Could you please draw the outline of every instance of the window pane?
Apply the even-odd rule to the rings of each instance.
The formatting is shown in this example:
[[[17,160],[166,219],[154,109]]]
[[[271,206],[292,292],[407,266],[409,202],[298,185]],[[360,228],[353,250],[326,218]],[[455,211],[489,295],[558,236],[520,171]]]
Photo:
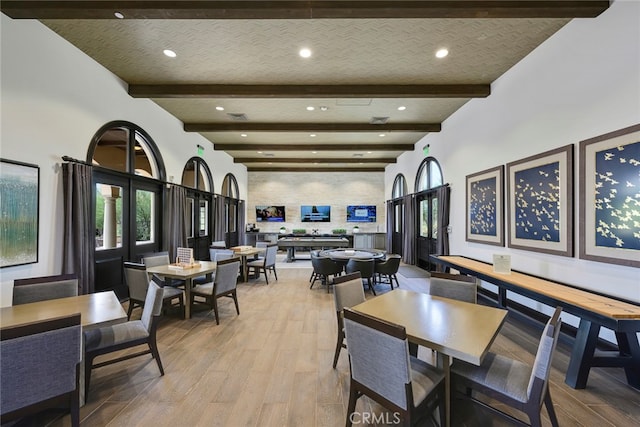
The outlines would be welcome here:
[[[192,198],[187,198],[187,214],[185,219],[187,223],[187,229],[188,237],[190,238],[194,237],[194,225],[193,221],[194,215],[194,199]]]
[[[208,201],[204,200],[200,200],[200,206],[199,215],[200,213],[199,222],[199,236],[207,236],[209,233],[209,220],[208,222],[209,214],[209,208]]]
[[[199,170],[197,188],[201,190],[209,191],[208,186],[209,188],[208,181],[208,177],[206,174],[204,167],[200,167]]]
[[[96,204],[95,208],[96,216],[96,249],[100,250],[122,247],[122,196],[123,192],[121,187],[97,183],[96,186]]]
[[[421,200],[419,208],[420,214],[420,237],[429,237],[429,200]]]
[[[104,133],[100,138],[95,148],[93,155],[93,164],[123,172],[127,172],[128,131],[127,129],[121,128],[113,128]]]
[[[443,184],[442,173],[438,163],[434,161],[429,161],[430,181],[430,188],[441,186]]]
[[[419,173],[417,179],[417,186],[416,191],[419,192],[427,189],[428,187],[426,169],[426,163],[423,163],[422,167],[420,168]]]
[[[136,215],[135,219],[136,229],[136,244],[151,243],[155,241],[154,231],[155,227],[155,212],[154,207],[155,195],[153,192],[142,190],[136,190]]]
[[[185,166],[182,177],[181,183],[185,186],[192,188],[196,188],[195,185],[195,161],[189,161]]]
[[[229,207],[229,223],[228,221],[229,227],[229,232],[235,232],[236,230],[237,216],[237,206],[234,204],[230,204]]]
[[[135,162],[134,169],[134,174],[139,175],[146,176],[155,178],[159,178],[158,170],[153,153],[146,142],[146,140],[138,133],[136,133],[136,142],[134,148],[134,153],[133,157]]]
[[[438,199],[434,197],[432,201],[432,237],[433,239],[437,239],[438,235]]]

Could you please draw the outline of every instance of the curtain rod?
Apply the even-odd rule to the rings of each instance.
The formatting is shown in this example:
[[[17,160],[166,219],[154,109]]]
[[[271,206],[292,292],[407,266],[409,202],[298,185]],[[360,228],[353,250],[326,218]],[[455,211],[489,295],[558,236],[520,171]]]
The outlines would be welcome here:
[[[228,198],[234,200],[244,200],[242,199],[236,199],[216,193],[195,189],[194,188],[171,182],[169,182],[153,178],[144,177],[144,178],[156,181],[164,185],[173,185],[198,192],[207,193],[211,194],[216,197],[223,197]],[[85,161],[79,160],[65,155],[61,157],[63,161],[67,162],[76,163],[107,170],[111,172],[115,172],[112,170],[99,166],[94,165]],[[117,174],[126,175],[131,175],[126,173],[118,171],[115,171]]]

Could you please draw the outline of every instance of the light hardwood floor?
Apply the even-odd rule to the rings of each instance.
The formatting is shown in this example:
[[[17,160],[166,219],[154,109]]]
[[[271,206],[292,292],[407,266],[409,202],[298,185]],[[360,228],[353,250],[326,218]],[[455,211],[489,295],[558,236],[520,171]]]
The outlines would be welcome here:
[[[82,426],[344,426],[348,394],[349,369],[346,351],[342,351],[337,370],[331,368],[336,336],[336,322],[332,294],[317,285],[310,291],[308,281],[311,271],[303,262],[277,269],[279,280],[266,285],[263,279],[238,286],[240,313],[237,317],[231,300],[220,302],[221,325],[217,326],[210,311],[196,310],[193,319],[182,320],[170,312],[163,320],[158,332],[160,353],[166,374],[161,377],[155,363],[150,358],[142,357],[95,370],[93,374],[89,400],[81,410]],[[553,363],[550,388],[561,426],[623,426],[640,425],[640,393],[625,384],[622,369],[593,369],[586,390],[573,390],[564,384],[564,375],[568,362],[569,348],[560,342]],[[494,344],[493,350],[532,363],[541,330],[509,319]],[[453,426],[509,426],[507,421],[462,400],[454,400]],[[428,285],[426,279],[409,279],[399,276],[402,288],[425,291]],[[380,407],[363,397],[358,404],[358,410],[380,413]],[[56,427],[69,425],[69,416],[53,422]],[[420,358],[430,359],[432,352],[421,349]],[[389,287],[379,285],[376,290],[382,292]]]

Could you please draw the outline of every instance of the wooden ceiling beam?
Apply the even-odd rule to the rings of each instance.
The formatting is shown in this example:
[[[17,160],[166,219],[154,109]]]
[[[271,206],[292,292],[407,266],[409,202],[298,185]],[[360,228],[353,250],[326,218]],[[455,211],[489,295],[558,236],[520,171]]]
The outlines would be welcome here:
[[[442,98],[483,98],[489,96],[491,92],[491,84],[453,84],[431,85],[288,85],[251,85],[197,84],[176,84],[154,85],[134,84],[129,86],[128,93],[135,98],[274,98]]]
[[[244,164],[251,163],[267,163],[279,164],[302,163],[313,165],[315,163],[339,163],[358,164],[383,163],[388,164],[397,162],[397,158],[360,158],[356,157],[342,158],[289,158],[267,157],[234,157],[234,163],[240,163]]]
[[[188,132],[268,132],[389,132],[393,131],[410,132],[439,132],[441,129],[441,123],[394,123],[380,124],[358,123],[256,123],[239,121],[231,123],[184,123],[184,130]]]
[[[385,172],[385,167],[361,167],[355,166],[351,167],[310,167],[312,166],[304,167],[275,167],[271,166],[267,167],[257,166],[252,167],[247,167],[247,172],[320,172]]]
[[[412,151],[414,148],[414,144],[326,144],[322,145],[298,144],[235,144],[231,143],[227,144],[214,143],[214,149],[224,151]]]
[[[596,17],[610,6],[608,1],[583,0],[579,1],[479,0],[417,1],[207,1],[61,1],[54,0],[42,1],[17,1],[5,0],[0,3],[1,12],[15,19],[115,19],[114,12],[121,12],[125,19],[359,19],[382,18],[559,18]]]

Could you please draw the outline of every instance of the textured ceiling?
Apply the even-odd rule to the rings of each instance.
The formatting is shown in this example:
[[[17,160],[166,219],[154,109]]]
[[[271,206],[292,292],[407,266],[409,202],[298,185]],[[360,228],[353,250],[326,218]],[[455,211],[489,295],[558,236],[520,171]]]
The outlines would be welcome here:
[[[380,170],[426,134],[425,129],[411,126],[428,124],[437,126],[470,99],[468,93],[423,95],[421,86],[414,89],[408,85],[485,85],[483,97],[489,95],[490,84],[568,22],[573,15],[565,12],[561,17],[547,13],[541,17],[493,18],[231,19],[127,19],[105,18],[101,19],[66,19],[41,19],[45,24],[129,84],[131,96],[147,96],[184,123],[187,131],[197,130],[217,148],[221,147],[251,170],[285,170],[323,168],[338,170]],[[305,85],[342,85],[332,97],[306,91]],[[379,125],[367,127],[373,117],[385,117],[388,125],[403,125],[394,129]],[[401,86],[399,93],[394,86],[383,97],[371,91],[388,85]],[[154,85],[151,95],[135,94],[140,85]],[[69,10],[61,8],[58,15],[34,11],[31,17],[62,16]],[[435,59],[434,52],[445,46],[451,54],[443,59]],[[297,53],[303,46],[312,49],[312,57],[304,60]],[[332,5],[349,7],[346,13],[353,17],[352,5],[359,2],[333,2]],[[269,11],[268,2],[246,2],[258,4],[263,9],[255,16],[259,18]],[[385,2],[390,4],[467,3],[455,2]],[[356,96],[349,89],[362,85],[370,85]],[[177,57],[172,59],[162,54],[163,49],[175,50]],[[233,120],[228,113],[245,114],[246,121]],[[163,85],[178,85],[178,93],[168,93]],[[253,85],[267,85],[266,91],[251,93]],[[225,92],[217,91],[223,85],[237,85]],[[14,3],[5,1],[2,5],[3,13]],[[474,6],[491,5],[497,2],[475,2]],[[203,89],[185,85],[218,85]],[[410,11],[398,9],[405,16],[413,16]],[[120,4],[137,2],[94,2]],[[315,111],[307,111],[306,106],[315,106]],[[326,125],[317,129],[306,125]],[[241,148],[249,143],[251,149]]]

